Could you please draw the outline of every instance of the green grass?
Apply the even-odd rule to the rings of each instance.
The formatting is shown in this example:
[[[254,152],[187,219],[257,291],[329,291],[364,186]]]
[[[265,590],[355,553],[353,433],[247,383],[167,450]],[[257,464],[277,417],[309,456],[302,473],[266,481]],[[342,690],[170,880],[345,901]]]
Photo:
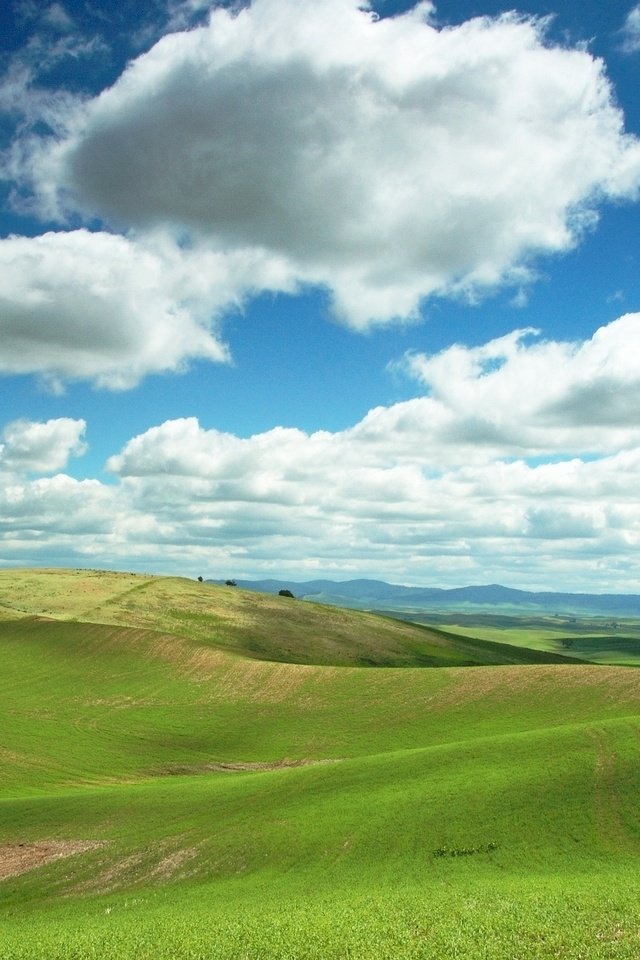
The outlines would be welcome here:
[[[407,958],[515,960],[636,958],[640,942],[640,817],[640,687],[635,670],[603,666],[543,663],[434,669],[300,664],[245,656],[218,639],[196,586],[169,579],[123,578],[67,572],[64,577],[30,573],[30,598],[4,593],[5,608],[17,612],[0,623],[0,870],[3,849],[65,841],[95,841],[95,847],[0,881],[0,957],[4,960],[217,960],[221,958]],[[224,590],[216,609],[223,634],[231,618],[239,635],[249,599]],[[244,628],[277,636],[271,612],[260,626],[259,608]],[[55,594],[66,577],[76,588],[69,597]],[[44,599],[51,619],[34,617]],[[171,618],[180,625],[178,634],[167,633]]]
[[[542,657],[551,654],[581,661],[621,666],[640,666],[640,621],[630,618],[547,616],[515,616],[476,614],[459,615],[455,613],[437,616],[426,613],[407,615],[410,622],[424,623],[430,629],[438,629],[449,635],[459,648],[463,637],[473,644],[484,641],[536,652]]]

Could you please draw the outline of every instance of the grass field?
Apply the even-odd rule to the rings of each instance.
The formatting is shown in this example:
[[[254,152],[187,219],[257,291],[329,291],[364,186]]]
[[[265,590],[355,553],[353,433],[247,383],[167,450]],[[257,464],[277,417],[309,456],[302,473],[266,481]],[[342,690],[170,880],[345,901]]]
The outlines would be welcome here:
[[[492,642],[545,653],[553,653],[589,662],[622,666],[640,666],[640,620],[632,618],[526,615],[452,614],[434,615],[430,612],[407,615],[408,622],[416,622],[448,633],[458,641],[462,636]]]
[[[640,954],[640,818],[640,673],[626,668],[558,661],[430,669],[408,665],[412,644],[428,642],[443,658],[466,654],[424,631],[380,619],[177,580],[84,572],[2,571],[0,577],[2,671],[0,677],[0,947],[1,960],[147,960],[237,958],[484,958],[498,960],[637,958]],[[350,637],[357,648],[356,661],[383,659],[399,649],[406,665],[375,668],[348,663]],[[291,661],[330,655],[339,663]],[[498,656],[492,644],[476,650]]]

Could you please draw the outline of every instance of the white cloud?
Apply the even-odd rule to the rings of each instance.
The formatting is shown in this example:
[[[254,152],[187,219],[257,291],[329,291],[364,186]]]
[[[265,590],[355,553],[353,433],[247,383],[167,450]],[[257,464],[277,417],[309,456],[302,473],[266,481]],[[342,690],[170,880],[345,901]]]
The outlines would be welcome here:
[[[272,289],[287,288],[288,278],[276,262],[240,251],[230,256],[194,249],[182,250],[159,236],[143,244],[120,236],[81,230],[68,233],[48,233],[36,238],[11,237],[0,241],[0,373],[38,373],[55,388],[68,379],[85,379],[110,389],[129,389],[150,373],[181,370],[193,358],[221,361],[227,358],[226,348],[215,332],[215,321],[220,309],[239,304],[239,297],[256,283]]]
[[[83,438],[86,427],[85,421],[68,418],[58,418],[42,422],[34,422],[22,419],[14,421],[6,425],[2,433],[3,441],[0,445],[0,470],[5,470],[21,472],[28,471],[47,473],[63,469],[71,456],[81,456],[87,449]]]
[[[309,433],[280,427],[246,438],[202,427],[195,418],[170,420],[130,439],[108,462],[114,482],[80,481],[61,475],[30,481],[19,475],[27,470],[59,470],[69,454],[82,452],[82,421],[54,420],[47,424],[11,423],[5,430],[0,463],[0,562],[64,562],[216,576],[371,576],[402,582],[449,584],[495,581],[539,589],[557,586],[597,592],[640,589],[633,559],[640,545],[640,504],[636,495],[640,465],[640,374],[637,368],[640,315],[628,315],[598,330],[588,341],[572,343],[544,341],[520,331],[477,348],[451,347],[432,357],[413,357],[412,366],[430,393],[390,407],[378,407],[347,431]]]
[[[555,451],[578,453],[611,453],[640,442],[640,371],[636,359],[640,345],[640,313],[626,315],[598,330],[590,340],[579,343],[530,340],[535,331],[518,331],[479,347],[453,346],[432,357],[416,355],[405,358],[410,371],[429,388],[430,399],[418,402],[429,407],[433,429],[441,442],[473,447],[478,454],[486,444],[486,455],[537,455]]]
[[[636,482],[640,465],[640,420],[619,403],[611,404],[605,430],[596,404],[571,405],[564,424],[553,404],[571,397],[606,375],[611,390],[638,404],[640,381],[635,362],[640,316],[627,316],[603,328],[584,343],[538,342],[516,333],[478,348],[453,347],[432,358],[414,358],[413,365],[428,385],[432,395],[373,411],[350,429],[336,433],[277,428],[246,439],[202,428],[195,418],[168,421],[130,440],[107,464],[119,479],[118,489],[129,516],[145,520],[128,549],[148,560],[153,543],[161,544],[164,569],[180,569],[186,558],[223,575],[279,575],[300,579],[320,572],[338,577],[370,575],[392,580],[447,584],[490,579],[524,587],[551,588],[560,580],[576,589],[599,591],[640,588],[631,568],[625,576],[623,565],[640,543],[640,512]]]
[[[121,497],[117,497],[111,489],[96,480],[79,481],[62,474],[30,481],[19,480],[4,484],[0,490],[0,550],[2,541],[9,544],[26,543],[35,556],[39,547],[50,552],[58,552],[60,548],[73,549],[74,545],[67,538],[77,537],[76,554],[82,554],[85,544],[90,544],[95,536],[107,537],[122,524],[122,516],[125,506]]]
[[[167,6],[168,20],[166,27],[166,32],[175,32],[193,27],[194,23],[200,21],[204,16],[208,14],[212,6],[211,0],[168,0]]]
[[[631,9],[627,17],[622,31],[623,37],[623,50],[628,53],[634,53],[640,50],[640,3]]]
[[[285,262],[296,279],[330,288],[337,314],[355,328],[415,314],[422,299],[430,295],[481,291],[506,282],[522,283],[531,256],[568,250],[592,221],[601,198],[634,196],[640,180],[640,145],[622,133],[622,122],[601,62],[584,52],[545,45],[542,23],[514,15],[473,20],[453,28],[436,29],[431,4],[420,4],[404,15],[378,20],[356,0],[256,0],[249,6],[213,9],[208,26],[166,36],[133,62],[114,86],[89,103],[59,111],[57,142],[24,141],[16,145],[7,169],[35,182],[43,210],[50,215],[74,209],[109,220],[114,227],[144,230],[161,226],[190,231],[220,251],[256,250]]]
[[[636,491],[640,449],[587,461],[574,458],[534,466],[523,461],[465,457],[466,449],[446,461],[439,457],[427,424],[405,424],[402,436],[390,409],[386,431],[374,439],[359,426],[338,434],[275,430],[245,440],[201,428],[195,420],[170,421],[130,441],[109,464],[122,477],[121,488],[131,511],[153,518],[162,528],[163,557],[170,566],[172,553],[209,563],[208,570],[245,575],[269,574],[304,579],[306,570],[341,577],[371,575],[393,580],[451,584],[488,578],[521,586],[550,587],[548,570],[565,571],[565,582],[576,588],[598,590],[639,587],[636,581],[604,569],[605,560],[613,566],[638,547],[640,522]]]

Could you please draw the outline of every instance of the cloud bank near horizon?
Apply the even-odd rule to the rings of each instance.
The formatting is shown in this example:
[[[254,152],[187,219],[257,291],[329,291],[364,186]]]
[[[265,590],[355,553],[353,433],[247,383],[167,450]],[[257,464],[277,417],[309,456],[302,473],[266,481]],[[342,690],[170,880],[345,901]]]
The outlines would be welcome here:
[[[427,393],[394,406],[376,408],[347,431],[309,433],[280,427],[246,438],[203,428],[195,418],[168,420],[131,439],[107,462],[115,483],[58,474],[69,457],[83,454],[84,421],[52,420],[45,424],[15,423],[6,426],[0,457],[0,563],[20,563],[23,556],[73,565],[102,565],[210,576],[278,576],[287,577],[368,575],[403,582],[451,585],[487,578],[526,588],[550,588],[549,571],[569,589],[616,593],[622,579],[626,589],[640,591],[640,582],[628,573],[640,541],[637,477],[640,466],[640,372],[634,360],[640,348],[640,314],[629,314],[598,330],[589,340],[577,343],[545,341],[523,330],[478,347],[452,346],[431,357],[415,356],[404,359]],[[31,471],[53,473],[32,479]]]

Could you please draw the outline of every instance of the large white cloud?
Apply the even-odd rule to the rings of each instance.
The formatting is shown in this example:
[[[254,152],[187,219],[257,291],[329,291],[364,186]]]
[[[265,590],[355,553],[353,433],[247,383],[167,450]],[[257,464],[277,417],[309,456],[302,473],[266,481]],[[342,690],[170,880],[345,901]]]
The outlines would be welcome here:
[[[0,470],[7,471],[47,473],[63,469],[67,464],[70,456],[81,456],[87,448],[83,438],[86,427],[86,421],[67,418],[58,418],[42,422],[35,422],[24,419],[11,422],[4,427],[0,447]]]
[[[423,583],[489,579],[536,588],[552,587],[548,570],[573,588],[598,591],[640,588],[629,562],[640,542],[640,507],[636,493],[640,460],[640,423],[623,403],[610,402],[605,429],[597,403],[574,405],[570,399],[605,377],[612,396],[618,392],[638,409],[640,379],[635,362],[640,334],[640,316],[631,314],[603,328],[582,343],[542,342],[515,334],[476,348],[452,347],[433,357],[413,357],[412,367],[429,386],[430,395],[373,411],[350,429],[335,433],[278,428],[245,439],[201,427],[194,417],[168,421],[130,440],[107,464],[119,479],[118,491],[129,526],[137,518],[136,536],[126,534],[125,543],[147,563],[155,543],[165,569],[179,569],[186,559],[220,575],[272,574],[300,579],[319,572],[336,576],[365,575]],[[572,430],[557,421],[558,402],[567,403],[575,422]],[[485,422],[485,433],[474,432],[473,424]]]
[[[0,241],[0,373],[38,373],[55,387],[67,379],[87,379],[110,389],[130,388],[147,374],[181,370],[194,357],[220,362],[228,355],[215,330],[215,322],[220,310],[236,303],[256,283],[263,287],[287,288],[286,271],[279,270],[277,263],[241,253],[228,256],[198,249],[182,250],[163,237],[148,238],[144,244],[117,235],[79,230],[67,233],[47,233],[36,238],[12,237]]]
[[[131,64],[114,86],[76,109],[60,107],[56,143],[29,141],[14,154],[13,174],[33,177],[45,212],[62,216],[70,209],[105,218],[115,227],[143,230],[160,226],[192,231],[220,251],[256,249],[285,260],[299,280],[326,285],[332,292],[337,313],[354,327],[413,315],[424,296],[490,287],[522,276],[532,255],[566,250],[574,244],[602,198],[634,196],[640,180],[640,146],[625,134],[602,63],[583,51],[546,45],[543,23],[514,15],[476,19],[453,28],[437,29],[432,4],[423,2],[404,15],[378,20],[356,0],[256,0],[249,6],[213,9],[208,26],[168,35]]]
[[[625,315],[582,342],[543,341],[517,332],[479,347],[450,347],[431,357],[413,356],[408,364],[429,392],[404,403],[375,409],[347,431],[312,433],[279,427],[245,439],[201,426],[195,418],[169,420],[131,439],[107,462],[115,482],[79,481],[62,474],[29,480],[27,470],[59,471],[68,455],[82,452],[83,421],[61,419],[42,424],[15,422],[6,427],[0,459],[0,564],[17,561],[98,564],[195,575],[246,576],[269,574],[299,579],[320,574],[342,577],[369,575],[402,582],[454,584],[492,580],[523,587],[550,588],[558,581],[571,588],[596,591],[640,590],[634,558],[640,545],[640,504],[637,493],[640,464],[640,373],[635,359],[640,348],[640,315]]]
[[[442,446],[453,445],[455,449],[474,448],[477,455],[505,455],[538,455],[555,451],[580,454],[602,452],[610,453],[640,443],[640,369],[636,360],[640,346],[640,313],[628,314],[596,331],[593,337],[585,342],[532,341],[533,330],[518,331],[476,348],[460,345],[449,348],[434,356],[414,355],[406,358],[406,365],[429,388],[430,398],[417,403],[429,405],[431,427]]]

